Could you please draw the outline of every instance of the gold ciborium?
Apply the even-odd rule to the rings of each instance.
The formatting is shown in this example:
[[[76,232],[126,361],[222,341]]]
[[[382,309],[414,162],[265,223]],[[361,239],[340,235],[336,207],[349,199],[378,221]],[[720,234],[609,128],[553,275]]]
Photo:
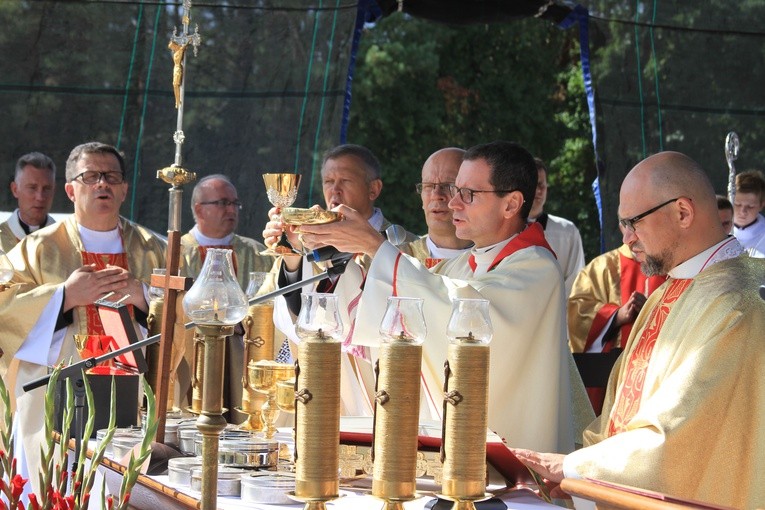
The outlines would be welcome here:
[[[301,175],[292,173],[265,173],[263,177],[266,189],[267,197],[271,204],[281,209],[289,207],[296,201],[299,184],[301,179]],[[273,246],[269,246],[267,250],[263,253],[268,255],[294,253],[294,251],[287,239],[286,234],[283,233],[279,241]]]
[[[277,382],[290,379],[295,377],[295,367],[290,364],[278,363],[271,360],[261,360],[256,362],[250,362],[248,365],[248,372],[250,387],[254,390],[266,395],[266,400],[261,409],[261,417],[264,427],[263,434],[266,439],[272,439],[276,431],[274,423],[279,411],[276,403],[277,387]]]

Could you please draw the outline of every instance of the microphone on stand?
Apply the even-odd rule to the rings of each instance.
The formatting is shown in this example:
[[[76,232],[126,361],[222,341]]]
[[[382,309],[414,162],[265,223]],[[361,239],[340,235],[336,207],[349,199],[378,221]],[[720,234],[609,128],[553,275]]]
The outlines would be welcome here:
[[[345,259],[349,259],[354,255],[350,253],[341,252],[333,246],[329,245],[330,246],[324,246],[313,250],[307,254],[307,260],[310,262],[318,262],[330,260],[334,262]]]
[[[308,262],[318,262],[330,260],[334,263],[348,260],[354,256],[351,253],[341,252],[333,246],[327,245],[310,251],[307,255]],[[382,232],[381,232],[392,245],[397,246],[405,242],[406,232],[402,226],[396,224],[392,224]]]

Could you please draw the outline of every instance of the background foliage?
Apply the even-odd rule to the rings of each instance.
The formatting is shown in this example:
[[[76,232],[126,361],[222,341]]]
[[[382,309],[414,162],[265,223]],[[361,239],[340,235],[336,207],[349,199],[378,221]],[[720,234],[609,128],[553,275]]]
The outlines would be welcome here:
[[[296,205],[321,203],[316,173],[322,151],[340,142],[344,107],[352,109],[347,141],[369,145],[383,161],[385,187],[380,204],[389,216],[416,232],[426,230],[413,188],[425,157],[443,145],[467,146],[499,138],[519,141],[550,164],[548,211],[574,220],[581,230],[588,259],[599,251],[597,216],[590,186],[597,173],[580,70],[577,26],[564,31],[541,19],[455,27],[394,14],[367,28],[362,35],[350,104],[344,100],[358,6],[358,0],[195,1],[191,21],[198,23],[203,40],[198,57],[189,57],[184,163],[200,175],[222,172],[232,176],[245,202],[240,232],[258,239],[269,207],[259,175],[265,171],[298,171],[306,176]],[[0,0],[0,117],[0,182],[9,182],[17,156],[35,149],[50,154],[60,167],[59,184],[63,184],[63,165],[71,147],[93,138],[114,144],[125,151],[130,168],[131,195],[124,214],[162,233],[167,225],[167,186],[155,179],[155,171],[173,162],[175,120],[171,84],[171,57],[166,45],[182,14],[179,0]],[[737,131],[741,139],[740,170],[761,166],[765,151],[765,2],[708,0],[621,1],[587,0],[599,142],[597,154],[604,213],[606,249],[620,244],[616,220],[619,186],[626,172],[643,157],[663,149],[688,153],[708,170],[719,193],[724,191],[727,174],[722,142],[729,130]],[[0,209],[12,209],[14,202],[6,186],[0,186]],[[53,210],[64,213],[72,209],[60,187]],[[184,229],[192,226],[187,197],[184,207]]]
[[[370,147],[383,162],[385,186],[379,204],[389,218],[420,234],[426,231],[420,200],[414,191],[423,162],[435,150],[448,146],[469,147],[476,144],[498,139],[516,140],[548,163],[550,187],[546,211],[569,218],[578,224],[590,255],[596,254],[599,232],[595,204],[589,185],[595,177],[594,159],[589,138],[589,123],[583,83],[579,66],[576,30],[563,31],[548,23],[531,18],[508,24],[451,27],[394,13],[365,32],[359,52],[348,140]]]

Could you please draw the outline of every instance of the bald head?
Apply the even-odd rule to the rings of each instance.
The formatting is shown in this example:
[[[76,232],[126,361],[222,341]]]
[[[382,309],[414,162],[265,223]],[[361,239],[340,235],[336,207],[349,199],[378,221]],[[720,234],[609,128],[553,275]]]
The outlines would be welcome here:
[[[451,176],[451,182],[454,182],[465,152],[463,149],[452,147],[441,149],[431,154],[423,165],[423,178],[426,170],[433,167],[443,168],[445,172]]]
[[[647,158],[634,167],[625,178],[620,191],[619,218],[630,219],[643,214],[643,218],[634,222],[634,232],[628,229],[624,232],[624,240],[638,255],[638,260],[644,263],[644,270],[654,274],[662,274],[725,238],[717,211],[717,202],[712,184],[700,165],[685,155],[677,152],[663,152]],[[653,208],[658,208],[649,214],[644,214]],[[641,257],[649,262],[648,268]],[[652,261],[657,267],[650,267]]]
[[[430,239],[439,247],[457,249],[471,245],[470,241],[462,240],[456,237],[455,228],[452,222],[452,211],[447,207],[450,197],[447,185],[455,183],[465,150],[451,147],[438,150],[428,157],[422,168],[421,181],[425,184],[438,184],[444,186],[423,186],[421,197]]]

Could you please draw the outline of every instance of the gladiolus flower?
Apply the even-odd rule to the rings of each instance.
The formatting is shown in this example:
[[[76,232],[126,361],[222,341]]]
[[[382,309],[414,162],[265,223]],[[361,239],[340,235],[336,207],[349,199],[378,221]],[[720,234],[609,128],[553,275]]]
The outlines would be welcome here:
[[[22,478],[20,474],[16,474],[11,481],[11,494],[13,499],[18,499],[22,493],[24,486],[28,480]]]

